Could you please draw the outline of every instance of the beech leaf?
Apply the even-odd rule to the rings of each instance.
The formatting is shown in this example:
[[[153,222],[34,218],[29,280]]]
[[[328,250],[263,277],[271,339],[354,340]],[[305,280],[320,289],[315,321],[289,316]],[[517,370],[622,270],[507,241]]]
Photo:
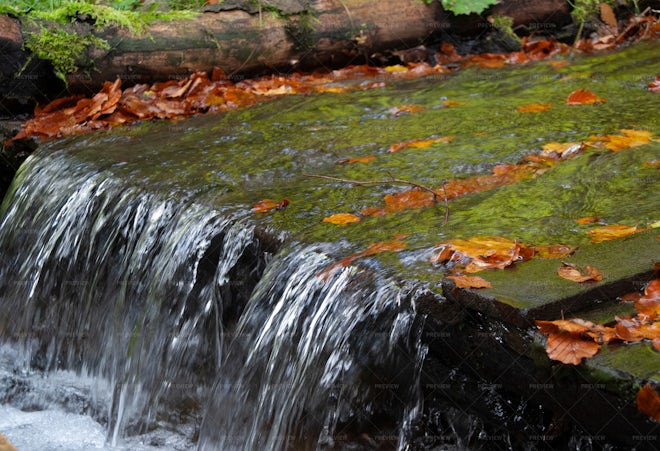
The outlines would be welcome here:
[[[563,278],[572,281],[581,283],[589,281],[598,281],[602,280],[602,273],[597,268],[587,265],[584,269],[584,273],[575,265],[570,263],[562,262],[562,266],[558,267],[557,274]]]
[[[646,383],[638,392],[636,398],[638,411],[652,418],[657,421],[660,421],[660,396],[650,383]]]
[[[583,358],[589,358],[594,356],[599,350],[601,346],[593,341],[582,338],[578,335],[568,333],[561,332],[557,333],[552,333],[548,336],[546,350],[548,357],[555,360],[568,364],[576,365],[580,364]]]
[[[367,156],[359,157],[344,159],[337,161],[338,164],[349,164],[362,163],[366,163],[374,161],[376,157],[373,155],[369,155]]]
[[[267,212],[273,210],[282,210],[288,206],[289,202],[286,198],[279,201],[271,199],[264,199],[254,204],[252,208],[253,212],[258,213],[262,213]]]
[[[353,214],[347,213],[339,213],[323,218],[323,222],[340,225],[343,224],[353,223],[360,222],[361,218]]]
[[[535,113],[544,111],[548,110],[552,108],[552,104],[535,103],[523,105],[517,107],[517,111],[523,113]]]
[[[590,237],[590,243],[599,243],[605,241],[621,238],[643,231],[644,230],[636,226],[618,225],[607,225],[588,230],[587,232]]]
[[[452,280],[455,284],[457,288],[471,288],[475,289],[488,288],[492,288],[492,284],[488,281],[478,276],[474,276],[456,275],[454,276],[447,276],[447,280],[448,279]]]
[[[578,89],[578,90],[571,92],[567,98],[567,105],[589,105],[601,103],[605,103],[606,99],[599,97],[587,89]]]

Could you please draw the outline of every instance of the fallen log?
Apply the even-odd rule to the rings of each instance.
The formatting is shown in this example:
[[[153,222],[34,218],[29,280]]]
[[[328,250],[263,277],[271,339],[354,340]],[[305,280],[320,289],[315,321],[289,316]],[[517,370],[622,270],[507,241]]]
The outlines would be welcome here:
[[[456,16],[444,11],[438,2],[427,3],[421,0],[278,0],[251,2],[226,0],[215,5],[206,6],[206,10],[192,19],[151,23],[142,33],[133,33],[126,29],[112,26],[101,30],[83,19],[67,26],[66,31],[100,38],[108,43],[107,50],[90,46],[86,55],[81,55],[78,70],[65,76],[69,93],[98,91],[104,81],[121,77],[124,86],[185,77],[196,71],[210,72],[216,66],[234,79],[269,72],[285,73],[295,70],[328,69],[368,60],[374,55],[387,50],[405,49],[429,42],[450,41],[461,35],[484,36],[493,30],[485,17],[489,14],[511,16],[515,24],[530,24],[537,29],[544,27],[551,31],[570,20],[568,4],[562,0],[545,0],[538,2],[515,0],[501,2],[482,15]],[[49,65],[30,55],[24,48],[25,35],[38,32],[39,23],[20,23],[16,19],[0,16],[0,93],[0,101],[7,111],[14,110],[17,105],[39,96],[54,97],[62,94],[65,85],[56,80]]]

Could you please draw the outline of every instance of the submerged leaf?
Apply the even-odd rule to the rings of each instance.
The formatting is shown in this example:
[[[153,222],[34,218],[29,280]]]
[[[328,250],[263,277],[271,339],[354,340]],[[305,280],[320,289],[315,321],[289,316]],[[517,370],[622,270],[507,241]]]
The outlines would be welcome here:
[[[591,281],[598,281],[602,280],[602,273],[597,268],[590,266],[585,266],[585,273],[581,272],[576,265],[564,262],[562,262],[562,266],[558,267],[557,274],[564,279],[580,283]]]
[[[533,113],[542,112],[548,110],[552,108],[552,104],[535,103],[523,105],[517,107],[517,111],[523,113]]]
[[[444,136],[442,137],[432,138],[424,140],[419,139],[415,139],[402,142],[391,145],[389,149],[390,153],[396,152],[404,149],[411,148],[425,148],[429,147],[434,144],[439,143],[449,143],[456,138],[453,136]]]
[[[252,206],[252,211],[256,213],[260,213],[267,212],[273,210],[282,210],[288,206],[289,202],[286,198],[279,201],[271,199],[263,199]]]
[[[367,163],[375,160],[376,157],[372,155],[368,155],[368,156],[359,157],[344,159],[337,161],[338,164],[348,164],[363,163]]]
[[[471,288],[475,289],[488,288],[492,288],[492,284],[488,281],[479,276],[453,275],[455,276],[447,276],[447,280],[448,279],[452,280],[455,284],[457,288]]]
[[[643,231],[644,230],[636,226],[616,225],[605,225],[607,226],[598,227],[587,231],[591,238],[590,239],[591,243],[599,243],[605,241],[621,238]]]
[[[427,109],[421,105],[411,104],[405,104],[396,107],[390,108],[387,112],[394,116],[399,116],[403,114],[413,114],[424,111]]]
[[[604,147],[612,151],[617,152],[621,150],[641,146],[651,142],[652,132],[644,130],[621,129],[622,135],[615,135],[591,136],[588,141],[591,146],[598,147]]]
[[[340,225],[340,224],[344,224],[360,222],[361,218],[353,214],[345,213],[339,213],[323,218],[323,222]]]
[[[605,103],[606,99],[599,97],[587,89],[578,89],[578,90],[571,92],[567,98],[567,105],[589,105],[601,103]]]
[[[647,85],[647,90],[651,92],[660,92],[660,75],[657,75],[655,79]]]

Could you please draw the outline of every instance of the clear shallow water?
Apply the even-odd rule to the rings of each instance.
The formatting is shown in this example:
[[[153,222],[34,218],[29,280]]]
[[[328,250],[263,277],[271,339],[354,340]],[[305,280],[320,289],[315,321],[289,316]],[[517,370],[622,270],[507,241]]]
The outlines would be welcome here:
[[[25,397],[4,396],[0,429],[22,449],[84,449],[97,446],[139,449],[161,443],[161,449],[186,449],[194,439],[201,449],[262,449],[348,447],[369,436],[390,448],[404,448],[420,407],[418,373],[425,356],[414,299],[419,288],[386,276],[396,274],[436,286],[443,273],[428,263],[429,251],[441,239],[488,234],[502,235],[532,243],[585,244],[588,238],[575,219],[596,214],[611,222],[648,224],[657,219],[659,182],[658,171],[643,164],[660,156],[659,142],[617,153],[587,152],[532,180],[451,201],[449,224],[443,225],[442,207],[404,212],[340,227],[321,222],[326,215],[382,204],[382,196],[399,188],[362,189],[303,177],[305,171],[356,179],[382,178],[388,169],[400,177],[438,186],[443,179],[488,173],[495,164],[514,163],[551,141],[573,141],[626,128],[647,129],[659,135],[658,96],[643,89],[658,71],[658,43],[647,43],[618,54],[571,60],[565,68],[555,69],[544,63],[495,71],[467,70],[451,77],[403,82],[381,90],[287,98],[230,114],[143,125],[49,143],[24,165],[5,204],[0,241],[0,332],[13,356],[2,367],[5,392],[22,379],[28,387]],[[361,266],[318,277],[337,259],[396,233],[408,235],[408,251],[363,261]],[[452,143],[388,154],[390,144],[437,135],[456,135]],[[563,104],[568,92],[586,86],[608,99],[607,104],[575,108]],[[285,211],[256,216],[249,209],[259,199],[285,197],[292,202]],[[531,102],[551,102],[554,108],[540,115],[517,114],[514,107]],[[425,112],[394,117],[387,110],[406,103],[423,104]],[[373,164],[337,165],[337,159],[375,154]],[[451,109],[442,106],[446,98],[464,103]],[[283,232],[270,242],[263,228]]]

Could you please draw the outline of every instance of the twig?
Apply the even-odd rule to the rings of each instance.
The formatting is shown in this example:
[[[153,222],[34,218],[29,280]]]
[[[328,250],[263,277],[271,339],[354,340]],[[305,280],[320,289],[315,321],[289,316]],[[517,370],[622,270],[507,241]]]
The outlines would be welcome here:
[[[390,179],[375,180],[367,181],[355,180],[316,174],[312,174],[304,173],[303,175],[307,177],[318,178],[322,179],[347,183],[358,186],[371,186],[376,185],[399,184],[407,185],[431,193],[435,202],[439,202],[439,194],[433,189],[415,182],[394,177],[388,172]],[[449,216],[449,206],[445,187],[446,181],[444,181],[442,186],[445,209],[445,217],[444,224],[447,224]]]

